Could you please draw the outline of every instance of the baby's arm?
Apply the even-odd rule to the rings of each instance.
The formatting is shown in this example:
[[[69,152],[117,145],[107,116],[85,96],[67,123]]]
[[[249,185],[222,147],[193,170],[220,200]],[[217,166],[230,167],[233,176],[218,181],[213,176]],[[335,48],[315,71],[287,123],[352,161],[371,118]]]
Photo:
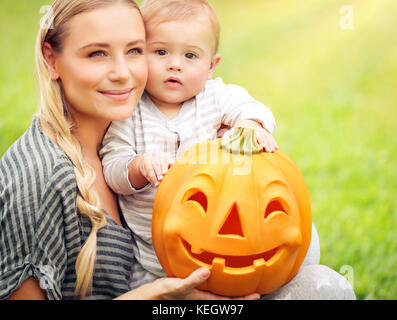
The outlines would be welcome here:
[[[153,154],[137,154],[135,144],[134,123],[132,118],[122,121],[113,122],[109,128],[103,140],[103,145],[100,154],[102,160],[103,170],[106,181],[113,191],[119,194],[127,195],[146,190],[150,182],[153,186],[157,187],[168,169],[168,159],[167,155],[163,153]]]
[[[278,148],[277,144],[272,134],[276,126],[274,117],[270,109],[255,99],[242,87],[235,85],[227,85],[223,83],[221,79],[217,79],[216,88],[217,86],[216,95],[217,103],[221,110],[222,116],[222,124],[231,127],[229,131],[225,133],[224,137],[227,138],[236,126],[250,127],[255,128],[258,143],[264,146],[265,151],[272,152]]]
[[[105,179],[110,188],[117,194],[128,195],[145,190],[146,190],[147,181],[141,185],[135,183],[131,183],[129,171],[130,164],[140,156],[136,153],[134,122],[132,118],[125,119],[127,120],[113,122],[109,128],[103,140],[102,147],[100,153]]]

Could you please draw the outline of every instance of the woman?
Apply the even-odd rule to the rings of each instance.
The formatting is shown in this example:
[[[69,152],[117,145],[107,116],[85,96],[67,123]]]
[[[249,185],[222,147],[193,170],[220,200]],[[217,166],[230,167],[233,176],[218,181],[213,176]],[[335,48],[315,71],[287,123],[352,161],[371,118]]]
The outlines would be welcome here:
[[[202,299],[221,298],[208,293],[193,289],[208,278],[209,270],[199,269],[186,279],[161,279],[131,291],[128,290],[131,266],[134,262],[132,235],[119,213],[116,197],[105,183],[98,153],[105,132],[111,121],[124,119],[130,116],[144,89],[147,75],[145,52],[145,30],[139,10],[133,0],[55,0],[44,21],[38,35],[36,46],[36,65],[40,94],[39,111],[28,130],[5,154],[0,163],[0,299],[72,299],[76,297],[90,299],[182,299],[187,298]],[[254,294],[245,298],[254,300],[260,296]]]

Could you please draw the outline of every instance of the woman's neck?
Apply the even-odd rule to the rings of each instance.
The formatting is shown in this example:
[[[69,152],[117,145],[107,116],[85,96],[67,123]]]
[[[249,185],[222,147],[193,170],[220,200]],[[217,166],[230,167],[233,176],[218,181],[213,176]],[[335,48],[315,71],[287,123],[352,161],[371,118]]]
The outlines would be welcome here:
[[[73,131],[73,133],[79,141],[81,146],[84,158],[88,161],[95,161],[99,160],[98,154],[100,149],[102,145],[102,141],[107,129],[110,124],[110,121],[105,121],[105,120],[89,118],[90,119],[81,119],[81,117],[78,121],[77,126]]]

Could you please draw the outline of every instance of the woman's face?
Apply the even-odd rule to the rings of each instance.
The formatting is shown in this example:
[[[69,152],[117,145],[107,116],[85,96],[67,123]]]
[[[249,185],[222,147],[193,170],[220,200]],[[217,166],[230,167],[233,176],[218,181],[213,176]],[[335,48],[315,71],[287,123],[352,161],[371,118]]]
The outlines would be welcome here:
[[[67,23],[67,33],[63,43],[62,53],[54,53],[54,60],[55,78],[60,77],[70,112],[76,121],[84,119],[113,121],[127,119],[132,113],[134,108],[141,96],[147,80],[147,65],[145,51],[145,30],[141,16],[137,9],[125,4],[119,4],[105,7],[77,15]]]

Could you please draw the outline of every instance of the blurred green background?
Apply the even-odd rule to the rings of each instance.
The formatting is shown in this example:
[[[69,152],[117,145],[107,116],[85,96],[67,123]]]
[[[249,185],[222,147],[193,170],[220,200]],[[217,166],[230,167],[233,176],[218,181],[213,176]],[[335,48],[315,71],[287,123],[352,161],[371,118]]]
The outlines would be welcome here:
[[[311,197],[314,222],[319,232],[321,244],[321,263],[343,274],[345,265],[350,266],[348,276],[353,282],[358,299],[397,299],[397,51],[397,1],[393,0],[305,0],[301,1],[285,0],[212,0],[218,12],[222,27],[220,53],[224,55],[215,75],[223,77],[225,82],[242,85],[255,97],[269,106],[275,115],[278,126],[274,134],[281,149],[295,161],[304,174]],[[50,1],[32,0],[0,0],[0,155],[27,129],[36,109],[37,93],[34,77],[34,42],[42,14],[39,9]]]

